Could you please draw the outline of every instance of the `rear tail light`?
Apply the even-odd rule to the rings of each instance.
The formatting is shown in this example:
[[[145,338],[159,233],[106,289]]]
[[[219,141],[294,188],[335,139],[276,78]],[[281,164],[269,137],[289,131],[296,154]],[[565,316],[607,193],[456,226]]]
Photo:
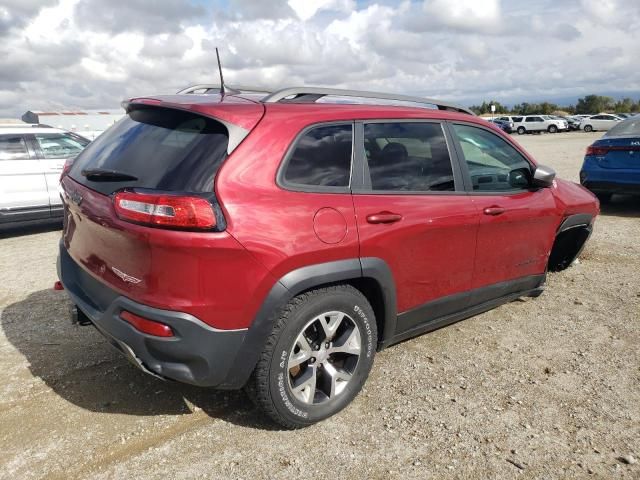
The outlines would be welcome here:
[[[588,147],[586,151],[586,155],[591,156],[602,156],[607,154],[609,150],[608,148],[600,146],[596,146],[592,145]]]
[[[68,173],[72,166],[74,161],[75,157],[74,157],[67,159],[64,163],[60,177],[60,181],[62,180],[64,176]]]
[[[120,318],[127,322],[140,332],[159,337],[173,337],[174,335],[173,331],[170,326],[156,321],[150,320],[127,311],[122,311],[120,314]]]
[[[117,216],[123,220],[146,225],[182,229],[210,230],[216,227],[216,217],[211,204],[204,197],[141,193],[126,191],[122,191],[115,194],[114,199],[114,205]]]

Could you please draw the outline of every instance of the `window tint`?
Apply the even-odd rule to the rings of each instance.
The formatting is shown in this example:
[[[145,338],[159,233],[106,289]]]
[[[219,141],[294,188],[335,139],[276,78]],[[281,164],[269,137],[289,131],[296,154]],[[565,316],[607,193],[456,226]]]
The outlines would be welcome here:
[[[24,138],[20,135],[0,135],[0,160],[6,160],[29,159],[29,155]]]
[[[531,166],[518,151],[497,135],[480,128],[464,125],[454,124],[453,129],[460,143],[473,185],[473,191],[509,191],[526,190],[530,188],[532,176]]]
[[[79,154],[89,142],[81,140],[79,137],[72,137],[68,135],[54,133],[56,134],[36,134],[35,137],[43,153],[45,159],[50,159],[74,157]]]
[[[523,118],[524,117],[513,117],[513,121],[517,123],[520,122],[522,122]]]
[[[372,189],[391,191],[451,191],[455,189],[451,162],[444,134],[441,125],[437,123],[399,123],[373,123],[364,125],[364,138]]]
[[[286,166],[283,178],[288,183],[300,185],[322,187],[349,187],[352,151],[352,124],[345,125],[328,125],[315,127],[307,132],[298,140]]]
[[[605,136],[609,137],[620,136],[626,136],[631,135],[636,136],[640,136],[640,117],[632,117],[625,121],[619,123],[607,132]]]
[[[196,192],[213,192],[215,174],[225,158],[228,144],[228,132],[222,124],[212,119],[188,112],[160,107],[150,107],[132,111],[89,144],[77,157],[70,171],[70,176],[75,180],[106,195],[125,187],[134,187],[173,191]],[[115,181],[103,182],[90,180],[81,174],[83,170],[95,168],[113,170],[136,177],[136,181]]]

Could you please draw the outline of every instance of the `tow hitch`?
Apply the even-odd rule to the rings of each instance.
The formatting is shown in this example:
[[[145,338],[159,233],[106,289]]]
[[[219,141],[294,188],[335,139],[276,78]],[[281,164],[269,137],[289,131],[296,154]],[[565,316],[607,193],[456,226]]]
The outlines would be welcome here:
[[[91,325],[92,323],[88,316],[85,313],[78,309],[76,305],[71,305],[70,311],[71,323],[74,325],[84,326]]]

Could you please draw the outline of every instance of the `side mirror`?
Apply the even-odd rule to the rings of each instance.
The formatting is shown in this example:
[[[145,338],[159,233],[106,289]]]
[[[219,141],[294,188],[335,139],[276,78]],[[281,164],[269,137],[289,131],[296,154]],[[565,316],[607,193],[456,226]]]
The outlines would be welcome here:
[[[548,187],[552,186],[554,180],[557,173],[550,167],[542,165],[538,165],[534,171],[533,180],[533,185],[539,187]]]

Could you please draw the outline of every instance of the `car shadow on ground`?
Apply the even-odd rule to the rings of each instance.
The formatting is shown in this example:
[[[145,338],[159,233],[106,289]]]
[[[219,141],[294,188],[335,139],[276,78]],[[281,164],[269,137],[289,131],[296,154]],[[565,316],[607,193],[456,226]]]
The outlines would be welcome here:
[[[45,220],[47,221],[42,221],[16,225],[10,224],[0,224],[0,239],[42,233],[50,232],[62,229],[62,220]]]
[[[617,217],[632,217],[630,218],[640,217],[640,196],[619,195],[615,195],[611,198],[610,202],[601,204],[601,215]]]
[[[0,324],[6,338],[26,359],[31,373],[42,380],[57,394],[66,400],[86,410],[104,413],[116,413],[141,416],[190,414],[199,407],[212,418],[220,418],[235,424],[274,431],[278,427],[271,422],[256,408],[242,391],[222,391],[163,381],[143,373],[130,363],[117,351],[91,326],[80,327],[71,324],[68,313],[70,303],[63,291],[43,290],[30,294],[25,300],[8,305],[1,314]]]

